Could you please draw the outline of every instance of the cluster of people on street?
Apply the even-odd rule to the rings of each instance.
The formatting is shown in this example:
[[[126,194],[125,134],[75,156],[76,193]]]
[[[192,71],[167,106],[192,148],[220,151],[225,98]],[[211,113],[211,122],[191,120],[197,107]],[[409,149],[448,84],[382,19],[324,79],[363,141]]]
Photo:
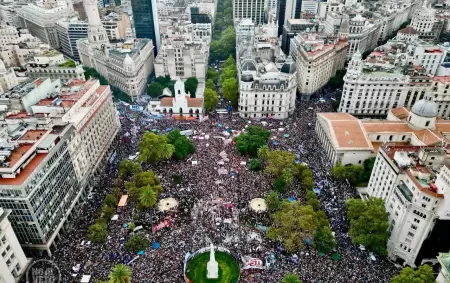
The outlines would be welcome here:
[[[288,273],[295,272],[303,282],[387,282],[398,271],[393,264],[380,257],[373,261],[367,252],[352,243],[348,235],[349,226],[346,219],[345,201],[356,196],[355,189],[346,183],[334,180],[331,174],[331,166],[315,134],[316,112],[331,112],[330,103],[315,101],[301,101],[289,119],[281,121],[273,119],[255,120],[243,120],[236,113],[218,114],[212,113],[206,121],[179,121],[165,117],[160,119],[140,112],[134,112],[121,102],[117,104],[122,126],[115,148],[115,158],[105,165],[104,172],[96,181],[92,197],[87,202],[59,241],[51,257],[63,272],[63,282],[79,282],[82,274],[92,275],[92,280],[106,280],[113,266],[119,263],[129,264],[132,269],[132,283],[184,282],[183,272],[185,255],[213,243],[229,249],[238,260],[246,256],[263,259],[272,259],[266,268],[241,270],[240,282],[279,282]],[[270,226],[270,216],[268,212],[257,213],[248,206],[253,198],[265,198],[273,189],[273,178],[260,171],[248,170],[251,157],[238,155],[234,143],[229,141],[235,133],[242,132],[249,125],[261,126],[271,131],[269,148],[291,151],[312,170],[322,209],[326,212],[337,241],[336,251],[342,256],[340,260],[333,260],[329,254],[321,255],[310,244],[294,254],[285,252],[280,244],[266,239],[263,229],[256,228]],[[104,244],[89,243],[87,229],[95,222],[104,197],[115,186],[120,162],[139,151],[138,144],[141,136],[148,130],[165,134],[174,129],[195,131],[190,138],[195,146],[195,153],[180,161],[166,160],[153,164],[142,164],[144,170],[153,170],[158,176],[164,189],[159,199],[171,197],[178,201],[178,208],[168,211],[159,211],[155,208],[139,211],[135,207],[135,203],[129,199],[126,206],[117,209],[118,219],[108,222],[108,237]],[[138,255],[127,250],[124,245],[132,233],[126,226],[132,222],[144,228],[137,232],[145,234],[150,244],[143,254]],[[169,217],[170,225],[153,233],[152,228]],[[302,199],[298,188],[282,196]],[[72,268],[80,263],[80,269],[77,273]],[[127,194],[126,189],[122,187],[122,193]],[[152,249],[152,243],[160,244]]]

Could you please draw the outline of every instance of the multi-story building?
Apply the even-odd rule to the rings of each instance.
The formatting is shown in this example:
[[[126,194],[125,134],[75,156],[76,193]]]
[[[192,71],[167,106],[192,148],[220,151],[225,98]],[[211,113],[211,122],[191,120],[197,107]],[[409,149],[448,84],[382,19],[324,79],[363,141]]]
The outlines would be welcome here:
[[[336,0],[327,0],[329,1],[319,3],[319,18],[322,19],[326,19],[327,13],[330,12],[334,12],[341,13],[343,10],[345,6],[345,4],[340,1]]]
[[[25,272],[30,262],[26,257],[14,232],[10,222],[9,223],[8,217],[11,212],[10,210],[6,210],[0,207],[0,254],[2,255],[0,258],[0,282],[5,283],[14,283],[18,282],[21,277]]]
[[[233,19],[235,24],[237,24],[243,19],[250,19],[256,24],[263,24],[265,15],[265,0],[233,0]],[[285,0],[280,0],[283,1]]]
[[[26,1],[4,1],[0,2],[0,18],[3,22],[7,23],[12,26],[16,27],[20,27],[21,26],[19,18],[17,12],[20,9],[24,6],[28,5],[28,1],[24,0]]]
[[[90,67],[95,69],[113,86],[117,87],[128,95],[132,100],[136,100],[139,96],[146,91],[148,79],[153,70],[154,55],[153,51],[154,47],[151,39],[135,39],[124,43],[112,44],[109,42],[107,34],[101,22],[96,4],[86,1],[84,3],[89,23],[88,38],[78,40],[77,45],[79,52],[81,61],[84,66]]]
[[[296,35],[291,42],[291,55],[296,65],[297,74],[296,79],[298,91],[301,95],[301,100],[309,100],[310,96],[323,87],[336,72],[338,70],[344,69],[347,51],[348,43],[345,38],[337,39],[332,41],[322,34],[304,33]]]
[[[313,33],[318,32],[319,25],[318,21],[314,20],[298,19],[288,19],[286,24],[283,28],[281,45],[281,49],[287,57],[290,53],[291,40],[298,34],[302,32],[309,32]]]
[[[102,23],[107,33],[108,37],[110,41],[116,41],[125,40],[126,36],[126,31],[131,28],[131,23],[129,15],[125,13],[118,14],[113,12],[102,18]]]
[[[399,146],[404,145],[423,146],[443,146],[441,145],[450,139],[450,124],[448,120],[440,119],[436,119],[438,112],[437,104],[431,100],[423,99],[416,102],[411,109],[403,107],[395,108],[390,111],[386,120],[379,119],[373,120],[368,119],[360,120],[353,116],[347,113],[320,113],[317,115],[316,132],[323,147],[330,161],[334,164],[339,162],[344,165],[347,164],[362,164],[365,159],[373,157],[383,144],[387,144]]]
[[[109,86],[100,86],[98,80],[85,81],[75,80],[63,86],[58,80],[53,82],[49,79],[38,79],[3,94],[0,99],[8,103],[9,110],[3,118],[1,134],[1,144],[3,149],[0,159],[2,163],[0,170],[0,206],[11,210],[10,221],[23,248],[34,250],[46,251],[50,254],[55,239],[77,212],[91,185],[93,175],[99,171],[108,157],[108,153],[120,127]]]
[[[441,266],[441,268],[438,277],[436,278],[436,282],[439,283],[446,283],[450,282],[450,253],[439,253],[439,256],[437,257],[438,261]]]
[[[347,37],[349,44],[347,52],[347,60],[350,60],[353,54],[357,51],[363,53],[375,49],[377,46],[380,30],[379,22],[372,19],[370,20],[365,18],[359,14],[351,17],[346,13],[328,12],[325,23],[325,32],[331,36],[336,36],[343,33],[342,30],[348,31]]]
[[[280,36],[283,32],[283,26],[287,25],[287,21],[290,19],[300,19],[301,15],[302,0],[278,0],[278,4],[276,12],[277,13],[278,31],[277,35]]]
[[[304,13],[309,13],[313,15],[314,15],[318,14],[319,2],[320,1],[314,0],[302,0],[301,8],[301,12]]]
[[[426,98],[433,100],[437,104],[438,108],[438,116],[444,118],[450,118],[450,76],[437,76],[433,78],[432,92],[426,94]]]
[[[49,78],[53,80],[60,79],[63,84],[75,79],[76,80],[85,80],[83,66],[71,60],[67,60],[62,53],[53,49],[41,48],[39,53],[33,53],[29,54],[26,58],[27,65],[28,77],[36,79],[42,77]]]
[[[69,6],[67,1],[57,1],[55,2],[41,2],[31,3],[23,7],[17,11],[21,22],[21,26],[28,29],[32,35],[38,38],[43,42],[55,48],[59,48],[60,46],[58,36],[56,29],[56,22],[63,17],[69,17],[74,15],[73,7]]]
[[[379,47],[363,61],[360,53],[355,53],[348,66],[347,72],[344,78],[344,86],[339,111],[358,116],[386,116],[389,110],[396,107],[411,107],[417,100],[425,98],[426,94],[431,92],[431,88],[433,77],[443,59],[444,54],[439,47],[421,40],[410,41],[406,39],[402,40],[395,38],[384,45]]]
[[[19,29],[13,26],[8,25],[4,23],[0,23],[0,46],[3,47],[10,45],[14,45],[27,40],[29,39],[33,39],[33,36],[25,29]]]
[[[5,65],[1,59],[0,60],[0,92],[2,93],[7,91],[19,84],[19,82],[14,71],[11,68],[9,69],[6,68]]]
[[[389,214],[390,234],[387,245],[389,258],[401,264],[406,264],[412,266],[418,266],[428,259],[433,259],[441,252],[447,252],[450,248],[450,244],[445,240],[450,228],[450,208],[448,198],[450,191],[450,167],[448,163],[449,153],[447,148],[440,146],[432,147],[410,146],[390,146],[386,144],[379,149],[367,190],[369,196],[381,198],[385,201],[386,210]]]
[[[61,20],[56,23],[56,28],[60,44],[60,51],[65,55],[73,59],[78,62],[80,61],[80,57],[79,52],[77,48],[77,41],[83,38],[87,38],[88,34],[88,23],[84,21],[81,21],[76,17]]]
[[[439,37],[444,25],[444,20],[436,19],[436,11],[432,8],[428,7],[428,1],[424,1],[423,5],[420,9],[416,9],[416,10],[413,16],[410,24],[415,30],[419,32],[419,38],[429,41],[438,42]]]
[[[148,38],[152,40],[154,47],[154,56],[156,56],[160,45],[160,34],[156,0],[131,0],[131,4],[133,13],[134,26],[137,38]]]

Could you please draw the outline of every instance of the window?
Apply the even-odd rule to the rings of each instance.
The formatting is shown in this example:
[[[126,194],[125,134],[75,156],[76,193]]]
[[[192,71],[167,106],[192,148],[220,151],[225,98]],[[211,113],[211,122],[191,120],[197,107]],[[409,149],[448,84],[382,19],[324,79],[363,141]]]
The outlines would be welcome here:
[[[407,236],[413,238],[414,237],[414,233],[410,232],[408,232]]]
[[[427,121],[425,125],[425,127],[428,127],[430,125],[430,121]]]
[[[413,230],[417,230],[417,226],[413,224],[411,226],[412,231]]]

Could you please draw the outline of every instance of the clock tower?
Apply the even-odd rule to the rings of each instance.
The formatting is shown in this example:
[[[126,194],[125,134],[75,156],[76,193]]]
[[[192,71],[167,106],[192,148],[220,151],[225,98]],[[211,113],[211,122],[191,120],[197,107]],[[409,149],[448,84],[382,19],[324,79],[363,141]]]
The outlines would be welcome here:
[[[97,0],[83,0],[84,7],[88,20],[89,27],[88,28],[88,39],[91,46],[95,48],[100,48],[103,46],[109,46],[109,40],[105,28],[104,28],[100,19],[98,8]]]

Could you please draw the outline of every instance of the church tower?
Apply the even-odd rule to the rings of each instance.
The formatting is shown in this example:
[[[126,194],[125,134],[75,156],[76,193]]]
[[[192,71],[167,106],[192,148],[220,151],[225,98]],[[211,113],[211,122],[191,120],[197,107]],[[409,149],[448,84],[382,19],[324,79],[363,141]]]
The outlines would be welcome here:
[[[105,28],[104,28],[100,19],[98,8],[97,0],[83,0],[84,7],[88,20],[89,25],[88,30],[88,39],[91,46],[95,48],[99,48],[109,45],[109,40]]]
[[[348,65],[347,70],[347,74],[355,75],[359,75],[362,71],[363,64],[362,59],[362,55],[358,49],[352,56],[352,58]]]

